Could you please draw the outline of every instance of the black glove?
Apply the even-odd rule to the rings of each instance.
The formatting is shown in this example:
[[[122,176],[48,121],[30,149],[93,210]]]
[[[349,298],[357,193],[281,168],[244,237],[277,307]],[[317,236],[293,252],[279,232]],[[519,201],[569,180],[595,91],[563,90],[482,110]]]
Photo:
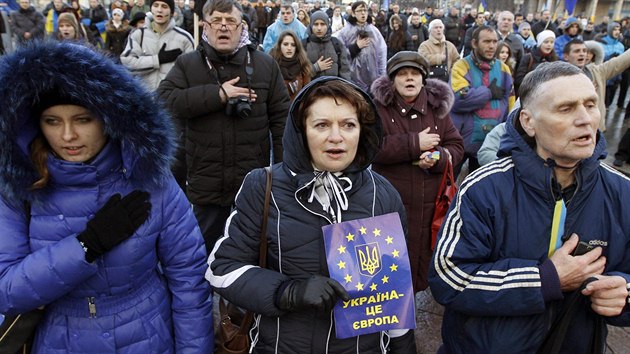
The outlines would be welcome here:
[[[411,329],[402,336],[398,337],[390,337],[390,340],[388,348],[388,352],[392,354],[417,354],[415,339],[414,331],[415,330]]]
[[[497,79],[496,78],[492,80],[492,81],[488,88],[490,89],[492,95],[492,99],[501,99],[503,98],[505,94],[505,90],[501,87],[499,87],[496,83]]]
[[[121,194],[116,194],[110,198],[106,204],[96,213],[93,219],[88,222],[85,230],[76,237],[82,244],[86,251],[85,259],[90,263],[103,254],[107,252],[131,236],[147,219],[150,213],[151,205],[149,201],[149,193],[136,190],[121,199]]]
[[[346,301],[350,299],[349,295],[342,285],[330,278],[324,276],[314,275],[309,278],[304,280],[296,280],[290,281],[289,285],[284,289],[279,302],[279,308],[288,311],[294,311],[311,307],[327,312],[333,308],[336,302],[338,297]]]
[[[163,64],[173,62],[177,59],[178,56],[182,54],[182,50],[178,48],[170,50],[165,49],[167,44],[165,43],[164,43],[158,54],[158,60],[160,64]]]

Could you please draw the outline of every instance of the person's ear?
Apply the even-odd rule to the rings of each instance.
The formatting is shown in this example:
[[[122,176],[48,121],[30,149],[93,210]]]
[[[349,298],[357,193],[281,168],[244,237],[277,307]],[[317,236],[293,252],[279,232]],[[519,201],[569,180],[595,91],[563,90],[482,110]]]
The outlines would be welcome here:
[[[519,116],[519,120],[522,127],[526,134],[530,137],[534,137],[535,135],[535,128],[534,119],[532,115],[532,112],[526,109],[522,109],[520,112]]]

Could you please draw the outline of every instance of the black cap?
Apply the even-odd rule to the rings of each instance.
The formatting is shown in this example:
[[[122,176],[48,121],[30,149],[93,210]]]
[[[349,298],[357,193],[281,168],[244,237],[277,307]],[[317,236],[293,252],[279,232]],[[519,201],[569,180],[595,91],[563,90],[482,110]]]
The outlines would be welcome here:
[[[400,51],[388,60],[386,70],[387,68],[387,75],[391,78],[395,74],[398,69],[405,67],[412,67],[417,69],[421,71],[422,77],[426,79],[428,75],[429,69],[429,65],[426,59],[421,56],[418,52],[412,51]]]

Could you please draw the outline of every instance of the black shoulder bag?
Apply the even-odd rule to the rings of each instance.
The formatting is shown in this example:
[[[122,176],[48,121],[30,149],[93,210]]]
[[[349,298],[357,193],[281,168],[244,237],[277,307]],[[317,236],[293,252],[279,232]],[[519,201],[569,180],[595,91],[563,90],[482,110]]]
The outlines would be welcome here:
[[[448,47],[445,41],[445,60],[443,64],[430,66],[430,70],[428,76],[428,78],[434,79],[438,79],[448,83],[450,75],[449,76],[448,61]]]

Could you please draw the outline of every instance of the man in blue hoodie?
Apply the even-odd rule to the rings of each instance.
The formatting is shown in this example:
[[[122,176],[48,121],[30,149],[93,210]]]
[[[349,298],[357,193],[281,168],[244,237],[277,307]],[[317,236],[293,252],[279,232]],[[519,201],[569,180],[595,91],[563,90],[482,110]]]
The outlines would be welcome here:
[[[264,52],[269,53],[277,41],[280,34],[285,31],[293,31],[301,40],[307,38],[307,29],[300,21],[295,18],[294,10],[291,5],[282,5],[280,13],[280,18],[268,27],[262,44]]]
[[[564,34],[556,38],[554,46],[555,53],[557,54],[560,61],[564,59],[563,53],[564,47],[567,43],[573,39],[582,39],[581,34],[582,30],[580,22],[574,17],[569,17],[566,22],[564,30]]]

